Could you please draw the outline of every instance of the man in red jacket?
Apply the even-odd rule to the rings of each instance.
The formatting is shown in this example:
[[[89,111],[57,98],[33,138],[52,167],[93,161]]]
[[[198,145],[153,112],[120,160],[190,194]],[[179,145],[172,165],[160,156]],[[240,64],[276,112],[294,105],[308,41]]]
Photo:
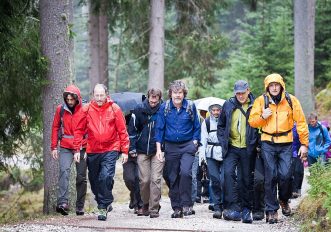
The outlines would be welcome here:
[[[114,182],[115,169],[116,161],[121,153],[122,155],[122,163],[127,163],[129,146],[129,137],[127,133],[125,121],[123,114],[119,106],[112,101],[107,95],[108,95],[106,86],[102,84],[97,84],[94,89],[93,94],[94,96],[92,101],[87,105],[83,107],[83,109],[77,118],[77,126],[74,132],[74,145],[76,152],[74,158],[76,162],[80,162],[79,149],[81,146],[85,130],[87,129],[87,162],[89,173],[89,179],[91,186],[91,188],[97,202],[99,211],[98,216],[98,220],[107,220],[107,213],[112,210],[111,204],[113,200],[112,190]]]
[[[64,103],[57,106],[56,112],[53,121],[51,146],[52,156],[56,161],[59,157],[59,166],[60,170],[59,177],[59,184],[58,197],[56,211],[64,215],[68,215],[69,208],[68,204],[70,169],[74,155],[74,147],[73,143],[74,137],[74,130],[73,119],[77,117],[78,113],[82,108],[82,100],[79,89],[73,85],[69,85],[63,93]],[[76,164],[76,168],[77,172],[76,181],[77,198],[76,205],[76,215],[84,215],[84,206],[87,186],[86,173],[86,163],[84,159],[86,142],[84,139],[82,142],[83,147],[78,149],[78,155],[82,158],[82,162]],[[60,141],[59,152],[57,149],[58,144]]]

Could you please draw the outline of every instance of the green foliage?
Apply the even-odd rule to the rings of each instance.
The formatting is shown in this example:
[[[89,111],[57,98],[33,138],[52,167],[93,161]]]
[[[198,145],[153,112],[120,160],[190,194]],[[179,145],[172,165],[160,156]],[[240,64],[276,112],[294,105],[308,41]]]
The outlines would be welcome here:
[[[308,182],[310,185],[310,189],[308,190],[309,196],[303,199],[299,206],[298,211],[298,216],[301,221],[301,231],[331,231],[331,223],[329,219],[331,215],[331,182],[330,184],[331,166],[329,165],[324,165],[320,162],[316,162],[318,163],[313,164],[309,169],[310,174],[308,178]]]
[[[39,36],[39,26],[38,15],[35,6],[35,1],[20,1],[16,0],[12,1],[1,1],[2,6],[1,8],[0,30],[2,33],[0,37],[0,77],[1,85],[0,90],[1,94],[0,103],[1,110],[0,121],[0,170],[9,171],[7,161],[15,155],[25,153],[19,153],[23,146],[32,140],[32,134],[41,129],[41,106],[41,93],[45,80],[43,76],[46,70],[47,62],[41,55]],[[34,148],[40,151],[41,143],[41,139],[35,140],[33,144]]]
[[[331,29],[329,25],[331,24],[331,20],[330,16],[331,12],[331,0],[317,0],[316,3],[316,7],[315,30],[315,64],[314,68],[315,76],[315,87],[320,89],[325,87],[325,84],[331,81]]]
[[[279,73],[284,77],[288,91],[293,93],[294,77],[293,23],[292,16],[292,6],[290,1],[284,1],[276,0],[269,3],[261,2],[257,4],[257,12],[249,12],[245,10],[245,17],[238,21],[238,27],[235,28],[238,32],[232,41],[229,47],[231,48],[227,54],[229,57],[228,62],[228,66],[220,72],[219,84],[217,86],[223,87],[223,96],[231,96],[234,82],[239,79],[249,80],[250,85],[253,93],[260,95],[264,90],[264,85],[263,80],[268,74],[275,73]]]

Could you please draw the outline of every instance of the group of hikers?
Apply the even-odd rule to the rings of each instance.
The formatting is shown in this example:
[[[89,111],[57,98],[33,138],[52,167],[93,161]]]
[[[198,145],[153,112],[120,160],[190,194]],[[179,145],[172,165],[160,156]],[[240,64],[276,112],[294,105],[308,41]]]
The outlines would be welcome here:
[[[88,103],[83,104],[79,89],[73,84],[66,88],[63,94],[64,102],[57,107],[53,122],[51,148],[53,159],[59,159],[59,187],[56,211],[67,216],[70,208],[68,204],[70,168],[74,160],[77,169],[76,186],[77,191],[76,214],[83,215],[87,184],[86,175],[88,168],[88,177],[98,208],[98,220],[106,220],[108,212],[112,211],[114,177],[116,161],[122,156],[124,182],[130,191],[130,207],[139,216],[159,217],[161,193],[161,183],[163,177],[169,189],[169,197],[173,211],[170,218],[179,218],[196,214],[193,205],[197,198],[197,174],[198,167],[204,165],[210,180],[208,184],[214,218],[252,223],[253,219],[258,220],[264,219],[271,224],[278,222],[278,211],[280,207],[284,216],[291,216],[290,197],[299,197],[303,176],[303,163],[307,158],[310,165],[321,160],[326,162],[326,155],[331,142],[327,128],[317,121],[317,115],[313,113],[308,116],[309,127],[298,99],[286,91],[283,79],[279,74],[270,74],[264,79],[265,88],[262,95],[255,99],[246,80],[238,80],[234,86],[234,95],[222,105],[216,102],[209,105],[209,117],[202,119],[193,101],[186,98],[188,93],[187,87],[183,81],[177,80],[170,83],[168,90],[168,100],[162,102],[162,91],[153,87],[148,90],[146,99],[133,110],[130,119],[127,123],[121,109],[109,96],[106,85],[96,84],[93,93],[93,99]]]

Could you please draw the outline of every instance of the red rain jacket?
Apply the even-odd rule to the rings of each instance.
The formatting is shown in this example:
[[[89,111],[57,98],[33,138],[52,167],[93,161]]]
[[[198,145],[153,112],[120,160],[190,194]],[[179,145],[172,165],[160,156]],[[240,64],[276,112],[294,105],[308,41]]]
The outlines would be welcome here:
[[[76,152],[79,150],[80,146],[85,131],[87,128],[87,153],[102,153],[110,151],[118,151],[125,154],[128,154],[129,146],[129,137],[126,128],[125,120],[122,112],[119,106],[112,101],[109,97],[106,103],[99,107],[95,101],[91,101],[89,104],[85,105],[77,118],[77,126],[74,132],[75,137],[74,140],[74,145]]]
[[[53,150],[57,148],[58,142],[61,142],[60,143],[60,147],[66,148],[69,149],[74,149],[73,140],[74,142],[74,129],[75,127],[74,122],[74,118],[77,117],[79,111],[81,111],[82,107],[82,100],[79,88],[74,85],[70,85],[65,89],[64,94],[65,96],[65,93],[69,93],[76,94],[78,97],[78,103],[75,108],[73,113],[70,111],[66,103],[66,101],[64,98],[64,105],[63,122],[62,129],[63,127],[62,139],[59,141],[58,134],[61,129],[61,122],[60,113],[62,105],[62,104],[58,105],[56,109],[55,115],[53,121],[51,139],[51,150]],[[82,139],[82,146],[85,147],[86,145],[86,139]]]

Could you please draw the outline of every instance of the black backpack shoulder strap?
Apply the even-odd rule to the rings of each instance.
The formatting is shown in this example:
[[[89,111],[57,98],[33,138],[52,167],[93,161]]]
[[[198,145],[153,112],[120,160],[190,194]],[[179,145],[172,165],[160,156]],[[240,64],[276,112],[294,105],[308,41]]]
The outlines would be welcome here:
[[[170,99],[168,99],[165,103],[164,114],[165,118],[167,115],[170,111]]]
[[[322,142],[324,145],[325,141],[324,133],[322,125],[318,123],[318,126],[322,135]]]
[[[266,110],[269,106],[269,102],[270,104],[269,100],[269,96],[268,98],[267,94],[264,93],[263,95],[264,101],[264,107]]]
[[[64,133],[63,119],[64,111],[64,104],[62,104],[60,110],[60,128],[58,132],[58,139],[61,140]]]
[[[285,91],[285,97],[292,110],[293,110],[293,106],[291,98],[289,93]]]
[[[209,135],[210,132],[210,117],[207,117],[205,120],[206,128]]]
[[[194,121],[193,105],[194,104],[192,100],[187,99],[188,103],[187,109],[186,110],[188,114],[189,114],[192,121]]]

